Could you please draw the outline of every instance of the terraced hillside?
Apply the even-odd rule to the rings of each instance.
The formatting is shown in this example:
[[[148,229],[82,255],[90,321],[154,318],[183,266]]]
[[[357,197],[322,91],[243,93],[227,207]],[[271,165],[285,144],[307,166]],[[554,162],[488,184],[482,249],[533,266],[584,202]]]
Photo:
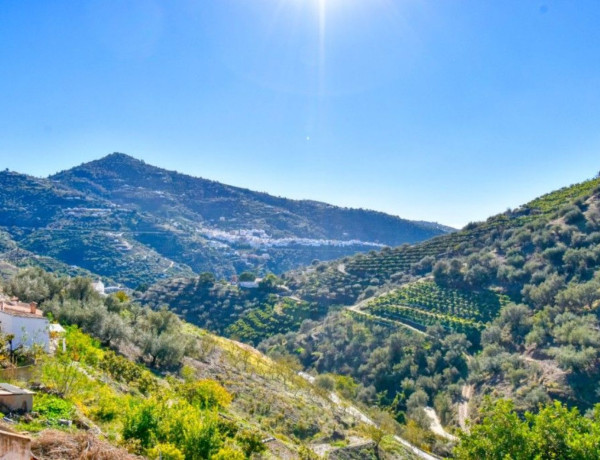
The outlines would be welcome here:
[[[288,200],[158,168],[123,154],[114,154],[57,174],[46,180],[8,171],[0,172],[0,230],[6,238],[0,238],[0,259],[21,266],[38,262],[29,253],[46,258],[43,268],[54,269],[62,264],[72,269],[60,271],[74,274],[81,268],[102,277],[108,282],[142,289],[160,280],[211,272],[220,278],[229,278],[249,269],[259,274],[280,273],[319,260],[329,260],[391,244],[420,241],[453,230],[435,223],[415,222],[373,211],[341,208],[318,202]],[[30,252],[21,255],[16,249]]]
[[[420,241],[453,230],[438,224],[425,222],[414,222],[377,212],[359,209],[346,209],[314,201],[285,199],[171,171],[152,166],[124,154],[114,153],[103,158],[53,175],[51,179],[88,195],[101,197],[119,205],[145,212],[156,217],[191,221],[198,225],[208,225],[215,230],[227,231],[258,230],[275,239],[286,238],[305,238],[309,239],[359,241],[395,245],[403,243]]]
[[[415,408],[433,404],[447,426],[464,425],[469,409],[474,412],[486,394],[511,396],[520,410],[531,409],[556,397],[585,411],[599,401],[597,386],[600,372],[600,181],[599,177],[550,193],[518,208],[468,226],[461,231],[416,244],[380,250],[328,262],[317,262],[303,269],[283,274],[283,290],[273,293],[273,300],[249,305],[237,304],[240,313],[224,332],[236,336],[276,355],[289,355],[307,368],[351,377],[358,385],[355,393],[395,414],[398,420],[421,420],[424,415]],[[292,299],[308,311],[302,324],[277,318]],[[169,303],[168,294],[162,300]],[[204,314],[210,318],[210,308]]]
[[[132,231],[143,233],[154,232],[158,227],[153,219],[137,212],[119,207],[102,199],[90,197],[79,192],[47,180],[6,171],[0,173],[0,226],[6,242],[1,258],[16,265],[38,265],[44,268],[70,274],[93,273],[109,280],[113,278],[126,285],[134,287],[141,283],[151,283],[164,277],[193,275],[193,271],[185,265],[175,264],[152,249],[138,242],[133,236]]]
[[[364,305],[364,311],[376,317],[381,317],[405,323],[424,331],[428,326],[439,325],[452,332],[465,333],[471,342],[479,342],[479,333],[484,329],[485,325],[497,317],[502,306],[509,303],[509,297],[485,290],[478,292],[447,288],[442,287],[433,282],[427,281],[412,283],[369,301]]]
[[[321,308],[316,304],[289,297],[289,291],[281,284],[281,280],[271,275],[260,282],[258,287],[253,289],[245,289],[225,281],[218,281],[212,276],[205,274],[192,279],[175,279],[154,285],[139,298],[142,303],[156,309],[166,305],[186,320],[218,333],[249,343],[255,344],[274,334],[287,332],[299,328],[304,320],[319,320],[327,313],[327,309]]]
[[[553,227],[553,221],[560,218],[573,203],[581,201],[582,213],[586,211],[594,217],[597,199],[594,191],[600,186],[600,179],[592,179],[545,195],[516,209],[490,218],[485,222],[469,224],[464,230],[413,245],[404,245],[363,254],[290,272],[285,275],[288,285],[303,298],[331,304],[351,305],[366,294],[371,296],[377,289],[388,289],[432,273],[436,261],[469,256],[485,251],[479,265],[491,264],[490,257],[502,264],[504,257],[515,257],[522,249],[524,258],[530,256],[533,248],[523,246],[510,237],[517,233],[521,239],[532,238],[546,226]],[[519,288],[504,282],[502,288],[519,297]],[[592,200],[592,206],[587,206],[585,200]],[[572,209],[577,215],[567,218],[576,220],[578,213]],[[576,225],[577,221],[570,221],[568,225]],[[590,229],[587,233],[595,233]],[[570,243],[566,239],[563,244]]]
[[[477,344],[480,333],[498,314],[502,306],[511,301],[523,301],[523,287],[532,275],[526,271],[543,267],[553,259],[567,255],[572,264],[580,263],[589,264],[584,275],[589,277],[598,262],[593,253],[580,262],[577,257],[588,247],[595,251],[598,238],[596,229],[599,179],[594,179],[543,196],[515,210],[490,218],[484,222],[469,225],[461,231],[429,240],[419,244],[388,248],[330,262],[316,263],[302,270],[287,273],[282,276],[287,292],[283,294],[306,302],[304,319],[319,320],[331,307],[352,305],[377,293],[393,292],[370,302],[364,311],[383,319],[402,320],[420,329],[433,325],[443,325],[447,330],[465,332]],[[225,305],[235,306],[235,314],[226,313],[229,317],[242,322],[228,332],[252,342],[276,332],[287,332],[291,325],[277,329],[280,323],[274,319],[276,299],[270,300],[256,295],[251,303],[235,295]],[[198,281],[178,280],[176,290],[165,284],[156,285],[161,301],[181,312],[181,301],[203,305],[203,316],[187,315],[188,320],[209,327],[213,315],[229,311],[211,307],[211,301],[220,296],[199,296],[189,291]],[[579,234],[577,246],[567,253],[567,246],[574,234]],[[157,298],[153,291],[144,298],[151,303]],[[562,272],[566,268],[554,263],[555,268]],[[416,282],[432,276],[434,281]],[[231,293],[240,291],[235,288],[227,288]],[[253,294],[243,293],[243,298]]]
[[[472,357],[468,380],[476,387],[476,401],[487,393],[513,396],[519,408],[535,408],[538,403],[557,398],[586,409],[598,402],[597,383],[600,361],[600,179],[596,178],[546,195],[519,208],[468,226],[462,231],[415,245],[383,250],[310,267],[302,271],[288,273],[285,277],[296,296],[333,308],[357,304],[348,311],[354,321],[362,321],[374,327],[384,326],[399,331],[406,325],[428,333],[431,338],[455,332],[465,333],[471,344]],[[310,329],[299,332],[289,348],[306,346],[312,333]],[[358,376],[362,371],[358,367],[349,372]],[[455,398],[457,410],[461,399]]]

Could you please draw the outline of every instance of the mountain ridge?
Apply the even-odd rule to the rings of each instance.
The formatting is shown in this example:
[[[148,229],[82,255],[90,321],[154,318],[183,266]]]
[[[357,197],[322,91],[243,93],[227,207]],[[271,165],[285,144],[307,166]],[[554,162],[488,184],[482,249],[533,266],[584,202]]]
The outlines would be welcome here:
[[[76,189],[80,183],[76,179],[90,181],[93,171],[99,171],[103,174],[109,174],[104,183],[113,186],[124,180],[122,172],[141,170],[139,175],[128,175],[127,179],[134,182],[137,187],[148,185],[148,178],[159,176],[174,186],[179,185],[191,186],[200,184],[206,186],[202,191],[205,195],[207,190],[215,194],[208,198],[228,198],[251,195],[256,196],[268,206],[280,206],[287,203],[293,207],[310,206],[332,210],[332,209],[353,212],[364,212],[384,218],[396,219],[402,222],[442,233],[453,231],[456,229],[435,222],[419,221],[413,221],[379,211],[360,208],[343,207],[316,200],[300,199],[291,199],[273,195],[266,192],[256,191],[219,182],[201,177],[197,177],[176,171],[150,165],[144,161],[123,153],[116,152],[106,156],[49,176],[48,179],[53,180]],[[95,185],[97,194],[106,195],[108,190],[99,188],[100,184],[87,182],[91,185]],[[189,192],[189,189],[180,186],[173,191],[181,193]],[[115,177],[112,181],[110,176]]]
[[[38,255],[55,259],[69,267],[77,267],[102,276],[105,280],[133,288],[152,284],[161,279],[212,272],[223,279],[249,270],[259,274],[278,273],[319,260],[325,260],[402,242],[414,242],[447,232],[447,228],[436,224],[416,223],[374,211],[341,208],[318,202],[289,200],[155,167],[125,154],[113,154],[42,179],[6,170],[0,173],[0,227],[18,247]],[[39,264],[35,257],[29,255],[12,260],[22,265]],[[60,271],[68,273],[73,271],[61,265]]]

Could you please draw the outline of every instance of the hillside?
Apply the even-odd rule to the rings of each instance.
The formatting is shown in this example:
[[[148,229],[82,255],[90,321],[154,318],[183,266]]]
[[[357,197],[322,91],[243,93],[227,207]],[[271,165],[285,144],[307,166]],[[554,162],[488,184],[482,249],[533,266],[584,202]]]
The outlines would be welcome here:
[[[535,408],[537,403],[557,398],[586,410],[598,402],[597,384],[600,354],[599,310],[600,302],[600,179],[595,179],[550,193],[517,209],[468,226],[462,231],[419,244],[357,256],[286,275],[287,284],[295,295],[318,305],[354,305],[349,312],[356,321],[375,321],[394,329],[410,327],[430,335],[434,329],[445,334],[464,333],[470,342],[469,350],[472,355],[466,380],[476,389],[476,399],[487,393],[514,397],[520,410]],[[457,412],[462,396],[454,397]]]
[[[109,284],[118,283],[132,288],[148,286],[159,280],[210,272],[219,277],[229,277],[247,270],[262,274],[269,272],[280,273],[319,260],[329,260],[388,245],[419,241],[448,232],[449,228],[436,224],[409,221],[374,211],[341,208],[317,202],[288,200],[154,167],[123,154],[114,154],[44,179],[7,171],[0,172],[0,223],[2,260],[18,266],[37,265],[71,274],[87,272],[102,276]]]
[[[40,458],[80,458],[86,449],[98,449],[97,458],[137,458],[126,452],[149,458],[240,460],[245,458],[308,459],[328,453],[330,458],[347,459],[357,455],[363,458],[404,459],[416,458],[393,436],[397,428],[388,422],[375,444],[370,420],[340,396],[311,383],[312,377],[298,375],[292,362],[274,361],[249,346],[216,336],[182,322],[169,312],[152,312],[131,303],[123,293],[103,298],[93,291],[90,280],[83,278],[60,278],[32,269],[21,272],[3,286],[5,291],[27,300],[35,299],[67,328],[66,349],[53,355],[35,355],[35,350],[19,350],[12,360],[29,366],[16,369],[6,355],[6,339],[0,341],[0,380],[35,389],[33,413],[28,414],[8,413],[8,428],[34,436],[33,451]]]
[[[405,245],[313,265],[281,275],[286,291],[274,292],[275,298],[256,304],[238,304],[235,323],[223,332],[255,344],[270,354],[295,356],[306,369],[350,376],[357,382],[356,392],[367,403],[378,404],[403,421],[428,426],[427,406],[433,406],[448,430],[464,427],[467,417],[476,418],[485,396],[513,398],[516,411],[537,410],[538,405],[557,400],[586,411],[600,401],[597,383],[600,373],[600,179],[596,178],[548,194],[522,206],[479,223],[469,224],[464,230],[413,245]],[[189,294],[186,281],[179,280],[177,290],[157,286],[150,292],[161,292],[161,303],[178,304],[178,292]],[[205,303],[204,316],[187,318],[200,324],[212,315],[209,302]],[[297,311],[304,312],[303,321],[291,321]],[[188,296],[187,301],[194,305],[194,296]]]
[[[419,241],[453,230],[438,224],[410,221],[378,212],[359,209],[340,208],[320,202],[291,200],[248,190],[151,166],[124,154],[114,153],[106,157],[54,175],[50,179],[90,195],[100,196],[122,206],[133,207],[161,218],[194,222],[197,226],[221,230],[226,232],[255,231],[273,240],[288,238],[326,240],[357,241],[393,245]]]
[[[194,274],[186,265],[179,266],[129,236],[130,231],[156,231],[158,225],[149,217],[113,204],[105,200],[92,197],[48,180],[5,171],[0,173],[0,226],[6,242],[1,258],[16,265],[36,265],[70,274],[92,273],[116,280],[131,287],[154,281],[163,277]]]
[[[135,358],[154,368],[168,366],[173,356],[185,356],[195,329],[163,330],[164,318],[175,318],[162,307],[166,306],[189,322],[254,346],[288,370],[287,379],[300,382],[290,368],[310,373],[321,390],[333,390],[359,407],[379,408],[397,433],[414,445],[442,456],[460,453],[466,458],[476,458],[488,436],[515,437],[514,432],[494,433],[495,424],[489,418],[505,418],[512,431],[524,419],[523,433],[545,428],[548,414],[591,440],[600,426],[600,395],[598,388],[600,361],[600,177],[547,194],[519,208],[467,226],[464,230],[420,243],[345,257],[331,262],[316,262],[305,268],[265,278],[252,288],[221,280],[208,273],[190,277],[178,277],[155,284],[138,298],[151,308],[139,319],[139,310],[108,300],[106,317],[91,308],[78,312],[62,295],[46,305],[55,318],[79,325],[113,348],[129,330]],[[241,372],[231,379],[237,382],[257,373],[242,363],[255,353],[249,350],[236,358]],[[30,275],[21,275],[9,291],[20,298],[28,295]],[[570,446],[572,451],[600,452],[600,445]],[[262,380],[251,401],[261,399],[269,383]],[[540,440],[531,452],[545,452],[550,448]],[[209,346],[198,348],[190,358],[197,360]],[[279,417],[265,431],[287,424]],[[555,427],[558,436],[579,436]],[[286,437],[294,442],[293,428],[286,428]],[[309,436],[320,446],[318,433]],[[285,391],[277,385],[272,394]],[[111,327],[96,327],[98,321]],[[590,418],[579,415],[589,410]]]

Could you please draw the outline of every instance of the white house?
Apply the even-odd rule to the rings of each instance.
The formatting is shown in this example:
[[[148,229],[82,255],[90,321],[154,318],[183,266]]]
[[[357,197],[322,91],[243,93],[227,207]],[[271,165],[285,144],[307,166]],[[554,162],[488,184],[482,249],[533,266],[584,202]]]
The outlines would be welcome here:
[[[35,345],[41,346],[46,352],[50,352],[49,320],[43,316],[43,312],[37,308],[35,303],[27,304],[12,300],[0,300],[0,332],[3,334],[11,334],[15,337],[12,341],[12,349],[14,350],[20,347],[29,348]]]
[[[255,281],[243,281],[238,283],[240,288],[250,289],[254,289],[259,287],[259,283]]]

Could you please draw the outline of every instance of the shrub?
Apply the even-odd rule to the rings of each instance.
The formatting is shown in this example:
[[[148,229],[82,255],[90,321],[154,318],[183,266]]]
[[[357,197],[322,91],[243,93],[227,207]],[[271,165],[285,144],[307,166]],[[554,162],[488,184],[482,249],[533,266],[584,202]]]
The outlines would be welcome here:
[[[209,409],[216,408],[220,409],[225,408],[232,402],[232,396],[228,391],[215,381],[207,379],[180,384],[178,392],[186,399],[188,403],[201,409]]]
[[[172,444],[168,443],[158,444],[154,447],[147,451],[147,455],[149,459],[156,460],[185,460],[184,454],[176,447]]]
[[[35,396],[33,410],[38,413],[50,423],[53,424],[57,424],[59,419],[71,419],[75,413],[75,409],[73,405],[65,400],[55,396],[47,394],[40,394]]]
[[[211,460],[245,460],[246,456],[239,450],[232,447],[223,447],[215,454],[211,458]]]

